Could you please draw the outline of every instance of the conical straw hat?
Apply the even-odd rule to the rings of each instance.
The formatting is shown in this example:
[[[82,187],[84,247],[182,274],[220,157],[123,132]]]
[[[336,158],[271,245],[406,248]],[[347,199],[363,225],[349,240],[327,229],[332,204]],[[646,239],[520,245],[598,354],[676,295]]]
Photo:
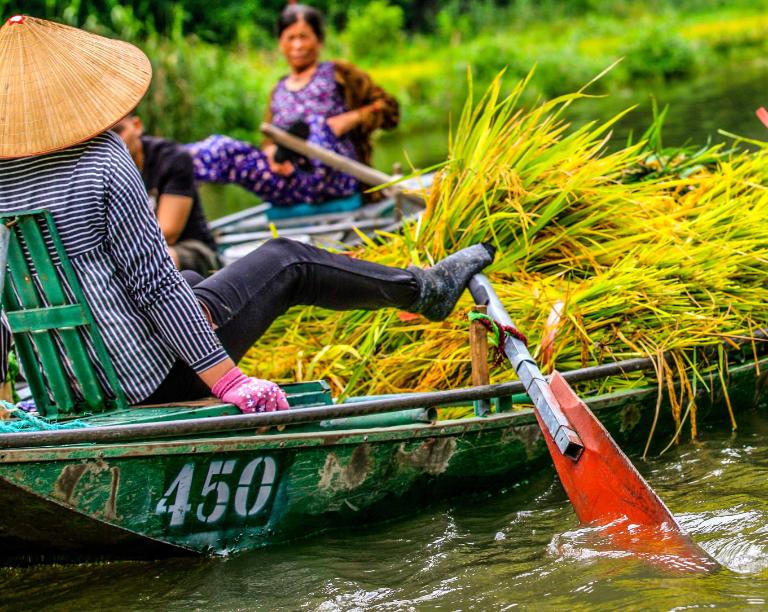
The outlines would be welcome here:
[[[106,38],[56,23],[27,16],[16,16],[8,20],[0,29],[0,158],[26,157],[62,149],[86,140],[108,129],[134,108],[145,94],[151,80],[151,65],[143,52],[131,44]]]

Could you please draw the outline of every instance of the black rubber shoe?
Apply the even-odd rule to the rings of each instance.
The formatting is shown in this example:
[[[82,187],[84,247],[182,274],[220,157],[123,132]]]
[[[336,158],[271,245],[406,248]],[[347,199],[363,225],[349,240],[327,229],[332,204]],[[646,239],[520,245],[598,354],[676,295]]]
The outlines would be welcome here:
[[[468,247],[448,256],[427,270],[410,266],[409,270],[415,275],[419,284],[420,294],[416,302],[409,310],[415,313],[421,314],[431,321],[439,321],[445,319],[452,311],[472,276],[480,272],[493,261],[495,254],[495,248],[486,242]]]

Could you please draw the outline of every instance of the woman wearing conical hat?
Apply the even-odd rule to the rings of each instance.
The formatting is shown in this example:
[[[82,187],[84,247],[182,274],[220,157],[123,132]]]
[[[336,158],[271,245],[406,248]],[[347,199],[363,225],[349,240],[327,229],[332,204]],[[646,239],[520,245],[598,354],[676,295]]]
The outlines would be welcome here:
[[[278,316],[297,303],[337,309],[396,307],[439,320],[449,315],[471,276],[493,261],[493,248],[477,244],[448,257],[429,270],[392,268],[354,259],[284,239],[273,240],[231,266],[191,286],[175,268],[149,204],[140,174],[123,143],[109,128],[131,111],[145,94],[151,79],[151,66],[145,55],[132,45],[45,20],[16,15],[0,27],[0,214],[10,214],[42,209],[50,211],[130,403],[191,400],[212,394],[248,413],[288,408],[283,392],[271,382],[245,376],[235,364]]]

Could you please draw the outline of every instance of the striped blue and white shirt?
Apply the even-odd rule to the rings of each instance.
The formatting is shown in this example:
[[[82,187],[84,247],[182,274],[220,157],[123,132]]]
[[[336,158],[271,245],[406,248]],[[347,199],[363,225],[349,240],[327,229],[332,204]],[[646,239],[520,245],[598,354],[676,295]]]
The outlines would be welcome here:
[[[62,151],[35,157],[0,161],[0,213],[11,213],[43,209],[51,212],[65,248],[103,337],[129,402],[137,403],[149,396],[166,376],[178,356],[198,373],[224,360],[227,355],[205,318],[191,290],[175,268],[156,220],[150,208],[141,177],[122,141],[113,132],[106,132],[89,141]],[[0,334],[0,364],[6,361],[7,341]]]

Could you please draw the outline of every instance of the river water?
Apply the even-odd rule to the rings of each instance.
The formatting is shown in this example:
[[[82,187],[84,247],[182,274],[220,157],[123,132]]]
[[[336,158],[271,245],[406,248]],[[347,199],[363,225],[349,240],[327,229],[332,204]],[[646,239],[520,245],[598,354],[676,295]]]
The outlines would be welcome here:
[[[503,610],[516,608],[660,609],[766,606],[768,593],[768,424],[764,414],[741,415],[738,434],[720,429],[702,432],[700,443],[686,443],[666,455],[643,462],[635,455],[632,459],[689,533],[724,567],[712,575],[681,575],[658,569],[601,546],[593,530],[580,528],[554,472],[547,470],[519,486],[466,499],[443,501],[410,517],[348,532],[331,532],[286,546],[220,559],[117,563],[0,570],[0,598],[7,609],[94,610],[317,610]]]
[[[636,141],[653,121],[653,99],[657,102],[659,109],[670,106],[663,130],[663,144],[668,147],[711,142],[732,142],[731,138],[719,132],[724,131],[751,139],[768,140],[768,131],[755,117],[755,110],[761,106],[768,106],[768,62],[758,62],[745,66],[731,66],[723,71],[716,71],[688,81],[665,84],[648,85],[643,89],[622,89],[600,98],[584,99],[574,103],[565,117],[576,126],[592,120],[603,121],[633,106],[637,107],[618,123],[614,130],[613,147],[623,146],[631,133]],[[394,162],[400,163],[408,169],[408,158],[418,167],[436,163],[444,159],[447,149],[447,126],[434,128],[415,134],[404,134],[397,131],[383,135],[375,152],[374,162],[381,170],[390,171]]]

